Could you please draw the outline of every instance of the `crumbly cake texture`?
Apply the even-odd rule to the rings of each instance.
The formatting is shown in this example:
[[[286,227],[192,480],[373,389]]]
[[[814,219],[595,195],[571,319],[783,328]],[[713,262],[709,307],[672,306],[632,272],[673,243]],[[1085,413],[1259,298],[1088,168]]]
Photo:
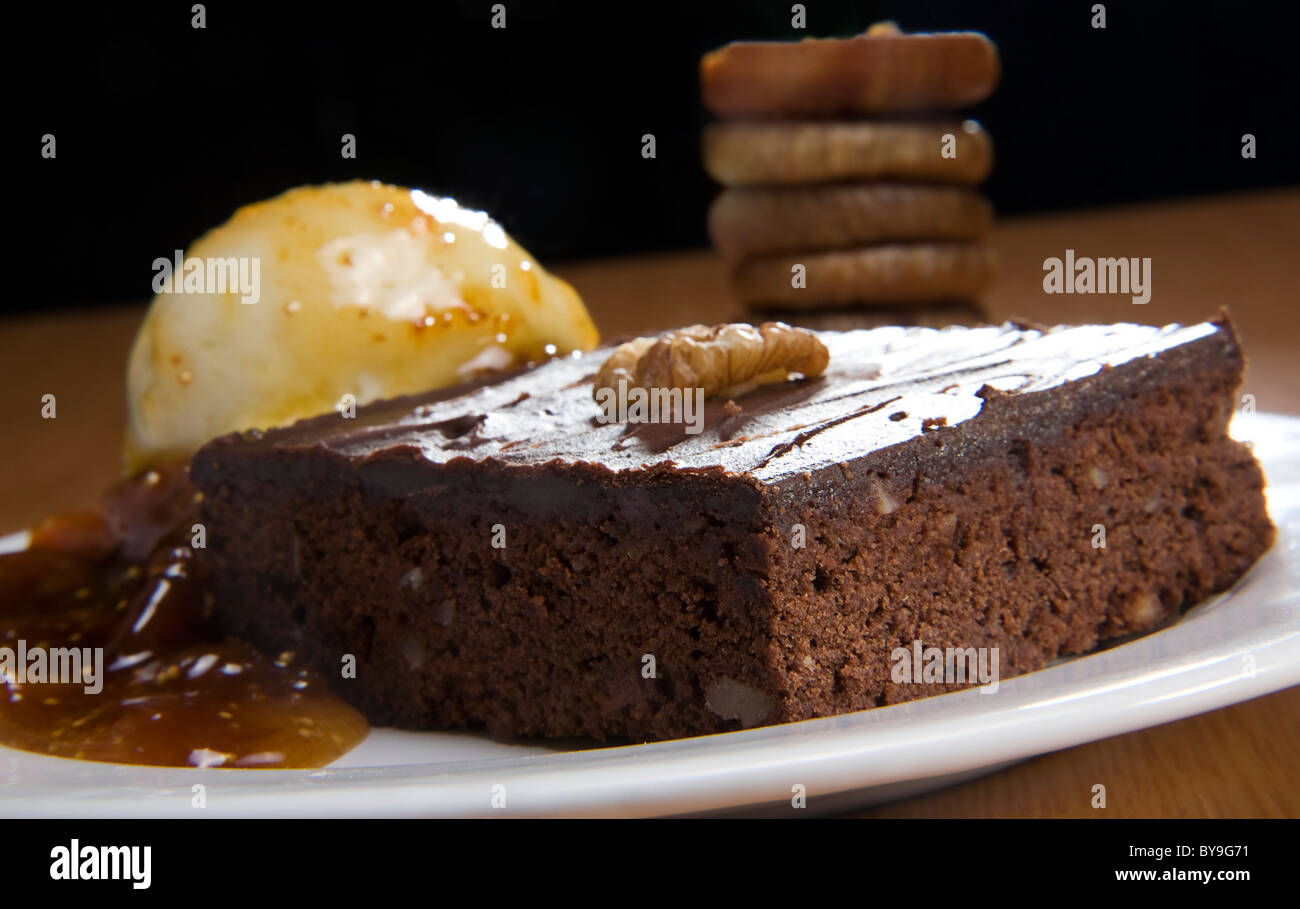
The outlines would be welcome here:
[[[1192,326],[897,328],[818,334],[831,352],[826,374],[706,403],[703,432],[689,435],[682,424],[601,424],[590,382],[609,350],[559,360],[495,381],[377,404],[348,419],[334,413],[279,430],[222,437],[197,453],[190,474],[203,493],[218,624],[264,649],[300,651],[376,724],[415,728],[486,726],[493,734],[646,741],[806,719],[895,703],[963,686],[892,681],[891,654],[898,647],[997,647],[1002,680],[1117,637],[1156,629],[1208,594],[1228,588],[1272,543],[1260,468],[1247,448],[1226,436],[1244,361],[1230,324],[1224,319]],[[347,654],[356,657],[355,679],[340,677]]]

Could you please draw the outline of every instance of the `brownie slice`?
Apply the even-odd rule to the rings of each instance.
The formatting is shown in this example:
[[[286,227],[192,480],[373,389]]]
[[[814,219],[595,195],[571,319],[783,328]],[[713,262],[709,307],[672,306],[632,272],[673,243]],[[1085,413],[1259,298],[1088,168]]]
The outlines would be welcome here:
[[[706,403],[702,433],[678,423],[602,424],[590,380],[609,350],[561,359],[493,381],[375,404],[349,419],[333,413],[278,430],[222,437],[197,453],[190,474],[202,492],[215,580],[214,616],[224,629],[270,651],[295,650],[307,656],[373,723],[413,728],[485,726],[496,734],[652,740],[833,715],[952,690],[959,682],[896,680],[897,648],[997,648],[1001,679],[1038,669],[1057,656],[1086,651],[1109,639],[1155,629],[1198,600],[1230,586],[1272,543],[1260,469],[1250,451],[1225,433],[1244,364],[1227,319],[1191,326],[893,328],[818,334],[831,352],[826,374]],[[355,678],[342,672],[347,654],[356,659]]]

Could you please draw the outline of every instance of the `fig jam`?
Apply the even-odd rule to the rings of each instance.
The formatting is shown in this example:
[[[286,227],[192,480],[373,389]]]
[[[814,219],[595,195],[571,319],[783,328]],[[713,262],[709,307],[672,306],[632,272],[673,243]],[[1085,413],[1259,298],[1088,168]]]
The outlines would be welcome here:
[[[33,529],[27,549],[0,556],[0,745],[75,759],[164,766],[298,768],[325,766],[358,744],[368,731],[365,718],[335,695],[316,672],[296,664],[292,653],[265,656],[239,640],[223,637],[210,627],[199,495],[190,484],[183,464],[124,480],[107,493],[99,509],[49,518]]]

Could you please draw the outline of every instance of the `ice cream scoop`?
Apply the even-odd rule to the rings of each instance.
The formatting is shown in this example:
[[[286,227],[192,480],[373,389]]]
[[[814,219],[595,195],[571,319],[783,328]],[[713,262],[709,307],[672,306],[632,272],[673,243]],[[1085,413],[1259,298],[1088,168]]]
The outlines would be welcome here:
[[[570,285],[546,272],[487,215],[417,190],[361,181],[297,189],[241,209],[182,253],[155,261],[155,297],[136,338],[128,364],[128,426],[125,456],[128,472],[190,454],[208,440],[226,432],[269,427],[375,399],[451,385],[474,374],[595,347],[599,336],[582,302]]]

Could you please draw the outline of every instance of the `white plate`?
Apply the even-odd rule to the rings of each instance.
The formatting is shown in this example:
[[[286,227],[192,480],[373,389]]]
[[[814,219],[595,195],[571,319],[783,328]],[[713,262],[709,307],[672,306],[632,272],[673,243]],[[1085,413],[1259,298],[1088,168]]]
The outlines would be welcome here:
[[[1300,419],[1256,414],[1236,420],[1233,435],[1253,441],[1268,478],[1268,506],[1279,531],[1278,543],[1231,592],[1197,606],[1169,629],[1032,674],[1002,681],[996,696],[971,690],[833,718],[655,744],[610,748],[502,744],[478,735],[374,730],[363,744],[329,768],[313,771],[160,769],[73,761],[0,749],[0,816],[291,816],[664,815],[717,812],[790,814],[793,787],[805,787],[808,813],[836,811],[915,794],[997,769],[1025,758],[1208,711],[1300,683]],[[203,784],[206,808],[193,807],[197,783]],[[502,793],[505,807],[492,807]]]

